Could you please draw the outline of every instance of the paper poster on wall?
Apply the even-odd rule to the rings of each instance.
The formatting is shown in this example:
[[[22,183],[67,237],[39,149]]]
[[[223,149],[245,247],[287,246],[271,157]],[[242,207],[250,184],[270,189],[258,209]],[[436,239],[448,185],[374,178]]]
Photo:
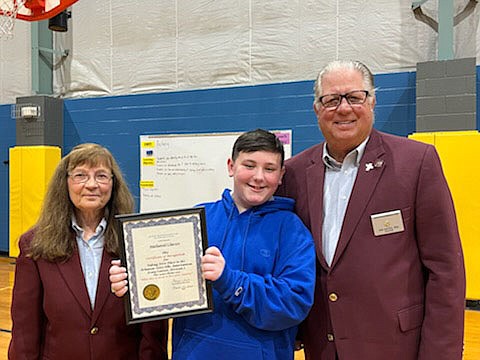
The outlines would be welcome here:
[[[231,132],[227,133],[178,134],[160,135],[140,135],[140,212],[148,212],[187,208],[202,203],[219,199],[224,188],[232,188],[232,181],[227,172],[227,160],[231,155],[232,147],[235,141],[242,132]],[[292,130],[273,130],[284,145],[286,159],[291,157],[292,145]]]

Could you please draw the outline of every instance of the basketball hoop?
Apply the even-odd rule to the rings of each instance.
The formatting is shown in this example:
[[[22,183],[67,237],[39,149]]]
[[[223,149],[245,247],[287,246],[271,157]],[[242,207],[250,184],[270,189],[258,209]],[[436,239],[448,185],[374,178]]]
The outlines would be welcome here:
[[[13,31],[16,18],[19,10],[23,7],[26,0],[0,0],[0,38],[9,39],[13,37]]]
[[[0,0],[0,38],[9,39],[13,37],[13,31],[16,19],[19,20],[29,21],[29,22],[49,19],[57,15],[79,0]]]

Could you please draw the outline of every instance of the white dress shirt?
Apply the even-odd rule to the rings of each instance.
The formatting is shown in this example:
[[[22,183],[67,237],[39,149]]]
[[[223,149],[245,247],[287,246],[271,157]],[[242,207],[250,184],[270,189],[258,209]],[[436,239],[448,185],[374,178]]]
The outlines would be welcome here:
[[[328,152],[325,142],[323,152],[323,161],[326,166],[323,194],[323,209],[322,244],[322,251],[328,266],[332,263],[337,246],[346,210],[356,177],[360,161],[365,149],[368,137],[359,146],[347,154],[342,163],[337,162]]]

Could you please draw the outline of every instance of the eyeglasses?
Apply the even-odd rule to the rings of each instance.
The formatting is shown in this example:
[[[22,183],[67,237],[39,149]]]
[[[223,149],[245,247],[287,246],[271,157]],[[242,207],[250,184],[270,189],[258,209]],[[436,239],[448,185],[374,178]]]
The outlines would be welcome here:
[[[74,172],[76,173],[68,174],[71,179],[72,179],[73,183],[79,184],[88,182],[91,177],[89,174],[81,172]],[[101,184],[108,184],[113,177],[113,175],[106,173],[100,172],[102,173],[96,173],[93,177],[96,183]]]
[[[343,98],[345,98],[349,105],[359,105],[364,104],[370,93],[366,90],[355,90],[344,94],[329,94],[319,97],[319,101],[324,107],[332,110],[337,108],[341,103]]]

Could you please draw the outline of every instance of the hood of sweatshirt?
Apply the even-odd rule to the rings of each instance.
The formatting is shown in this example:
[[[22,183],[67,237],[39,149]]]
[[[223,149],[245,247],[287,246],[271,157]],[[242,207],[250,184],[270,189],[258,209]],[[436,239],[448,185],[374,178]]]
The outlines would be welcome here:
[[[293,199],[282,197],[275,196],[263,204],[256,206],[246,210],[245,212],[250,212],[254,215],[263,215],[268,213],[275,212],[281,210],[292,211],[293,213],[295,202]],[[224,189],[222,196],[223,204],[227,213],[234,212],[236,211],[238,215],[238,210],[231,195],[231,189]]]

